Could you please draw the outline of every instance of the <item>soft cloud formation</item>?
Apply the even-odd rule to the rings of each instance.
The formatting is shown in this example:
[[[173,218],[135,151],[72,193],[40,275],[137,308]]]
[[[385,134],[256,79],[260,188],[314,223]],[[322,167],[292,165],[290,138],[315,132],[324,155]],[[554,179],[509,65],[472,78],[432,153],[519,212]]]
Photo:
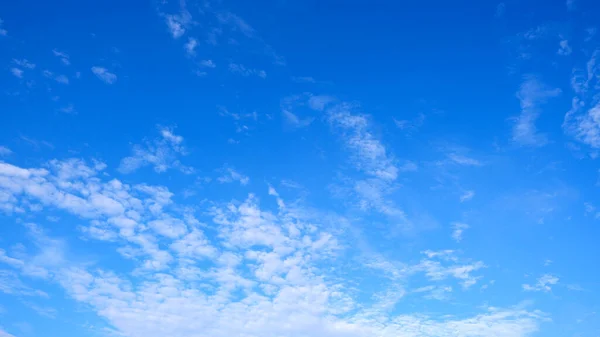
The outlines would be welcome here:
[[[600,55],[600,50],[596,50],[587,62],[584,70],[576,68],[574,71],[571,83],[572,89],[575,95],[572,100],[572,108],[566,113],[563,126],[566,132],[582,143],[594,149],[600,148],[600,104],[595,97],[597,96],[600,73],[600,62],[598,62]]]
[[[6,36],[8,34],[7,30],[3,28],[4,21],[0,18],[0,36]]]
[[[221,183],[225,183],[238,182],[242,185],[247,185],[250,181],[249,177],[246,176],[231,168],[225,168],[221,170],[223,173],[219,178],[218,176],[217,181]]]
[[[515,118],[515,124],[513,128],[512,140],[520,145],[527,146],[538,147],[547,144],[548,140],[546,135],[539,133],[535,124],[540,114],[541,105],[545,103],[551,98],[558,96],[562,91],[557,88],[551,88],[544,84],[537,77],[530,75],[526,75],[517,96],[520,102],[521,112],[519,116]]]
[[[195,51],[198,45],[198,43],[197,39],[193,38],[190,37],[184,47],[187,55],[191,57],[196,55],[196,51]]]
[[[132,155],[122,159],[119,168],[120,173],[131,173],[142,167],[148,166],[152,166],[157,173],[162,173],[171,168],[177,169],[184,173],[192,173],[193,169],[184,165],[179,161],[178,157],[186,155],[187,151],[183,145],[183,137],[174,134],[172,128],[164,127],[159,127],[160,137],[150,141],[145,141],[144,144],[134,145],[132,151]]]
[[[207,68],[215,68],[216,66],[216,65],[212,60],[208,59],[209,60],[204,60],[200,61],[200,65]]]
[[[467,190],[469,191],[465,191],[460,197],[460,201],[461,203],[472,199],[475,195],[475,192],[471,190]]]
[[[23,78],[23,70],[15,67],[14,67],[10,69],[10,70],[13,75],[18,78]]]
[[[92,73],[101,80],[107,84],[114,84],[117,80],[117,75],[108,71],[107,69],[102,67],[95,66],[91,68]]]
[[[67,66],[71,64],[69,55],[63,52],[53,49],[53,51],[52,51],[54,55],[55,56],[60,59],[60,60],[63,64]]]
[[[552,290],[552,286],[558,284],[559,278],[553,275],[549,274],[545,274],[538,278],[536,283],[532,285],[528,284],[523,284],[522,286],[524,291],[536,291],[549,292]]]
[[[12,152],[9,148],[4,146],[0,146],[0,156],[7,156],[11,154],[12,154]]]
[[[22,68],[31,69],[33,69],[37,66],[26,59],[13,59],[13,63]]]
[[[241,75],[246,77],[249,76],[254,75],[264,79],[267,75],[265,71],[264,70],[247,68],[243,65],[242,64],[230,63],[229,66],[229,71],[232,73]]]
[[[570,55],[572,53],[572,49],[569,45],[569,44],[568,40],[561,40],[559,43],[559,48],[557,52],[559,55],[566,56]]]
[[[453,228],[452,237],[456,242],[461,242],[463,238],[463,234],[465,230],[470,228],[470,226],[466,224],[457,222],[452,224],[452,230]]]
[[[189,336],[201,334],[208,337],[277,335],[294,337],[309,336],[341,337],[400,336],[436,337],[441,336],[482,337],[488,336],[526,337],[537,331],[546,317],[543,313],[520,306],[504,308],[484,307],[481,313],[462,317],[447,316],[437,317],[421,314],[393,314],[389,311],[406,296],[403,288],[392,288],[382,293],[374,293],[373,302],[359,305],[353,297],[350,284],[330,274],[329,260],[341,258],[342,247],[326,221],[299,209],[288,211],[282,200],[276,213],[263,208],[257,197],[251,194],[241,202],[215,202],[208,210],[216,235],[208,235],[208,230],[172,200],[173,194],[165,187],[142,184],[128,185],[102,174],[106,166],[100,162],[90,165],[80,160],[71,159],[66,161],[51,161],[46,168],[25,168],[0,163],[0,190],[10,197],[2,202],[2,210],[19,209],[35,201],[45,208],[66,211],[82,220],[81,232],[89,239],[118,246],[117,252],[132,263],[133,272],[117,271],[72,260],[65,241],[53,237],[41,227],[30,223],[25,226],[37,250],[14,256],[3,253],[1,263],[7,264],[17,274],[62,287],[68,297],[93,311],[107,322],[109,332],[132,337]],[[419,264],[404,266],[380,259],[367,265],[377,270],[394,272],[389,277],[406,277],[421,274],[432,282],[449,282],[455,280],[468,290],[480,277],[472,275],[484,267],[482,262],[463,261],[454,251],[425,251]],[[443,299],[453,290],[450,285],[420,288],[414,291],[432,299]],[[181,139],[166,129],[163,137],[178,144]],[[55,315],[53,308],[36,307],[40,314]],[[271,186],[269,196],[279,199],[279,195]]]

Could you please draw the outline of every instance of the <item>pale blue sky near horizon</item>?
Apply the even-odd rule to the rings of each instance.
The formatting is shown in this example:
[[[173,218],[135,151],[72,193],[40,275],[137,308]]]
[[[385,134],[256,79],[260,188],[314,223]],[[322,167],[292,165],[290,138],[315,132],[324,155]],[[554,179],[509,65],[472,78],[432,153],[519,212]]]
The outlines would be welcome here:
[[[600,227],[600,36],[597,29],[600,4],[590,0],[530,1],[308,1],[286,0],[234,1],[26,1],[0,3],[0,312],[0,337],[74,336],[179,337],[261,336],[388,337],[499,337],[558,336],[597,337],[600,333],[600,274],[598,270]]]

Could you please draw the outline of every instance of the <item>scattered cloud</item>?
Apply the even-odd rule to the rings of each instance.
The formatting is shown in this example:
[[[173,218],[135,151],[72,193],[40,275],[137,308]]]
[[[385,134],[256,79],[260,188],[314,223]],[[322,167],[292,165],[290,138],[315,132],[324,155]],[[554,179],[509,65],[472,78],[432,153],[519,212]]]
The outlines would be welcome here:
[[[216,65],[212,60],[208,59],[206,60],[204,60],[200,61],[200,65],[203,67],[210,68],[215,68],[216,66]]]
[[[318,82],[312,77],[308,76],[301,76],[299,77],[292,77],[292,81],[296,82],[297,83],[314,83]]]
[[[223,183],[227,183],[238,182],[242,185],[244,185],[244,186],[248,184],[250,180],[250,178],[240,173],[232,168],[224,168],[221,170],[223,174],[219,177],[217,179],[218,182]]]
[[[29,69],[33,69],[37,66],[26,59],[13,59],[13,63],[22,68]]]
[[[48,70],[44,70],[42,73],[44,77],[48,78],[53,79],[57,82],[61,84],[69,84],[69,80],[67,76],[63,75],[56,75],[52,72]]]
[[[562,128],[570,135],[580,142],[589,146],[594,149],[600,149],[600,103],[595,98],[597,95],[597,87],[600,82],[600,62],[596,61],[600,58],[600,50],[596,50],[587,62],[584,70],[575,69],[572,76],[571,85],[575,95],[572,100],[572,108],[566,113]]]
[[[183,137],[174,134],[172,128],[164,127],[159,127],[160,137],[150,141],[146,141],[141,145],[134,145],[132,151],[132,155],[122,159],[119,168],[120,173],[131,173],[142,167],[148,166],[152,166],[155,172],[162,173],[172,168],[177,169],[184,173],[188,174],[193,172],[192,168],[184,165],[179,161],[178,157],[182,155],[186,155],[187,151],[183,145]]]
[[[64,75],[59,75],[55,77],[55,79],[58,83],[65,84],[69,84],[69,79]]]
[[[544,84],[537,77],[530,75],[526,75],[519,91],[516,96],[520,100],[521,112],[519,116],[515,118],[515,124],[513,128],[512,140],[517,143],[524,146],[539,147],[547,144],[548,140],[546,135],[539,133],[535,124],[540,114],[540,106],[547,102],[549,99],[560,95],[561,90],[557,88],[551,88]]]
[[[22,78],[23,78],[23,71],[24,70],[14,67],[10,69],[10,70],[13,75],[14,76],[21,79]]]
[[[425,114],[421,113],[420,112],[417,116],[409,120],[403,120],[393,119],[396,126],[400,129],[407,133],[413,133],[417,131],[424,123],[426,118]]]
[[[7,31],[3,26],[4,22],[0,17],[0,36],[5,36],[9,33]]]
[[[461,242],[463,238],[463,234],[465,230],[470,228],[470,226],[466,224],[456,222],[452,224],[453,233],[452,231],[452,239],[456,241],[457,242]]]
[[[198,45],[198,43],[197,39],[193,38],[190,37],[184,47],[187,55],[190,57],[195,56],[196,54],[196,49]]]
[[[117,80],[117,75],[108,71],[107,69],[102,67],[95,66],[91,68],[92,73],[106,84],[114,84]]]
[[[558,48],[557,54],[563,56],[567,56],[571,54],[572,53],[572,49],[569,45],[569,44],[568,40],[561,40],[559,43],[559,50]]]
[[[73,104],[69,104],[60,108],[59,109],[60,112],[68,114],[76,114],[77,112],[74,107]]]
[[[505,3],[499,3],[496,7],[495,14],[496,18],[500,18],[503,17],[506,11],[506,7]]]
[[[15,337],[14,335],[10,334],[7,332],[0,326],[0,337]],[[0,29],[0,35],[6,35],[6,31]]]
[[[460,197],[460,201],[461,203],[472,199],[475,195],[475,192],[471,190],[467,190],[469,191],[465,191]]]
[[[257,76],[264,79],[267,75],[265,71],[263,70],[246,68],[243,64],[230,63],[229,66],[229,71],[232,73],[241,75],[247,77],[253,75]]]
[[[549,274],[545,274],[538,278],[536,283],[532,285],[528,284],[523,284],[522,286],[524,291],[531,291],[538,292],[540,291],[545,292],[549,292],[552,290],[552,286],[558,284],[559,278],[553,275]]]
[[[302,128],[310,125],[314,120],[314,118],[309,117],[304,119],[300,119],[297,115],[288,110],[282,109],[282,114],[284,118],[284,119],[288,124],[298,128]]]
[[[70,56],[64,52],[58,51],[57,49],[53,49],[53,51],[52,51],[54,55],[55,56],[59,58],[63,65],[67,66],[71,64],[70,60]]]
[[[0,156],[7,156],[11,154],[12,154],[12,152],[8,147],[4,146],[0,146]]]
[[[258,120],[258,113],[255,111],[248,113],[230,112],[226,107],[222,106],[218,106],[219,114],[221,116],[231,118],[234,122],[236,128],[236,132],[239,133],[245,132],[251,129],[252,123],[256,123]]]
[[[192,17],[190,12],[186,9],[186,5],[185,1],[179,2],[180,6],[180,10],[178,14],[163,14],[167,27],[170,33],[175,40],[181,37],[186,33],[186,29],[192,24]]]
[[[447,158],[453,163],[463,166],[482,166],[483,164],[482,162],[478,160],[461,154],[455,153],[449,153],[448,155],[447,153]]]

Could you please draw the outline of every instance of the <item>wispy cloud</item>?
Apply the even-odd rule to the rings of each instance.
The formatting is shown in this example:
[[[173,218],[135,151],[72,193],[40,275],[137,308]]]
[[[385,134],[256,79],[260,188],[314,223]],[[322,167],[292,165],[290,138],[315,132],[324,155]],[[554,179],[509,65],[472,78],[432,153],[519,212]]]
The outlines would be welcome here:
[[[528,284],[523,284],[522,286],[524,291],[536,291],[549,292],[552,290],[552,286],[558,284],[559,278],[553,275],[549,274],[545,274],[538,278],[536,283],[532,285]]]
[[[482,162],[477,159],[469,157],[468,156],[457,153],[453,152],[455,153],[451,153],[447,154],[447,158],[453,163],[464,166],[482,166],[483,164]]]
[[[181,37],[186,33],[186,29],[192,24],[192,18],[191,13],[187,10],[185,1],[179,1],[180,8],[179,9],[179,13],[175,14],[162,14],[163,16],[169,32],[175,40]]]
[[[23,78],[23,73],[25,72],[21,69],[14,67],[10,69],[10,71],[13,75],[14,76],[18,78]]]
[[[541,112],[541,106],[551,98],[560,95],[561,90],[557,88],[551,88],[544,84],[537,77],[530,75],[526,75],[517,96],[520,102],[521,112],[519,116],[515,118],[515,124],[513,128],[512,140],[520,145],[527,146],[538,147],[547,144],[548,140],[546,135],[539,133],[535,124]]]
[[[0,17],[0,36],[5,36],[9,33],[7,31],[3,26],[4,22]]]
[[[563,124],[563,129],[580,142],[585,144],[594,149],[600,149],[600,102],[597,102],[598,89],[600,74],[600,50],[596,50],[587,62],[585,66],[585,70],[574,69],[571,85],[575,95],[572,100],[572,108],[566,113]]]
[[[58,57],[63,64],[67,66],[71,64],[70,60],[70,56],[64,52],[58,51],[57,49],[53,49],[53,52],[54,56]]]
[[[568,40],[561,40],[559,43],[559,48],[557,52],[557,54],[563,56],[567,56],[571,54],[572,53],[572,49],[569,44]]]
[[[212,60],[208,59],[207,60],[203,60],[198,63],[203,67],[210,68],[215,68],[216,66],[216,65]]]
[[[465,191],[460,197],[460,201],[461,203],[472,199],[475,195],[475,192],[471,190],[467,190],[469,191]]]
[[[174,129],[166,127],[159,127],[160,137],[150,141],[146,141],[140,145],[134,145],[132,151],[132,155],[122,159],[118,170],[123,173],[131,173],[142,167],[148,166],[152,166],[155,172],[162,173],[171,168],[175,168],[185,173],[192,173],[193,169],[184,165],[179,161],[178,157],[182,155],[186,155],[187,151],[183,145],[183,137],[174,134]]]
[[[117,75],[108,71],[109,70],[103,67],[95,66],[91,68],[92,73],[98,78],[107,84],[114,84],[117,80]]]
[[[263,70],[250,68],[246,68],[244,65],[235,63],[230,63],[229,66],[229,71],[232,73],[241,75],[246,77],[249,76],[254,75],[264,79],[267,75],[265,71]]]
[[[240,173],[232,168],[226,167],[221,170],[222,174],[221,176],[217,178],[217,181],[221,183],[227,183],[238,182],[242,185],[246,185],[250,182],[250,178]]]
[[[463,235],[464,231],[470,228],[470,226],[464,223],[463,223],[456,222],[452,224],[452,230],[453,228],[452,235],[452,239],[456,241],[457,242],[461,242],[463,238]]]
[[[8,147],[4,146],[0,146],[0,156],[7,156],[11,154],[12,154],[12,152]]]
[[[26,59],[13,59],[13,63],[22,68],[30,69],[34,69],[36,66],[35,64],[30,62]]]
[[[197,39],[193,38],[190,37],[184,47],[187,55],[191,57],[196,55],[196,49],[198,45],[198,43]]]

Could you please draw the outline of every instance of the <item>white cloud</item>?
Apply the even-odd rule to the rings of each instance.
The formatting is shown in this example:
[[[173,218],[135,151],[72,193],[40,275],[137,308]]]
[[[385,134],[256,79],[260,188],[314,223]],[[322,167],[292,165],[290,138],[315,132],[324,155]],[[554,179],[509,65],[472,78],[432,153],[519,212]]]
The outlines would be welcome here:
[[[417,131],[424,123],[426,118],[425,114],[421,113],[420,112],[417,116],[409,120],[403,120],[393,119],[396,126],[400,129],[408,133],[409,134]]]
[[[40,227],[32,224],[26,226],[37,250],[16,257],[2,254],[14,270],[62,287],[70,298],[93,311],[110,325],[109,333],[135,337],[183,336],[291,336],[355,337],[388,336],[526,337],[536,332],[545,315],[522,306],[505,308],[486,307],[471,316],[430,316],[419,313],[395,313],[389,310],[402,300],[405,292],[401,286],[373,293],[374,303],[356,303],[352,289],[357,285],[329,275],[331,262],[343,264],[343,246],[338,242],[342,237],[329,230],[338,228],[339,222],[329,225],[321,215],[311,210],[303,211],[295,205],[294,210],[278,207],[276,213],[262,207],[253,194],[243,201],[211,202],[208,212],[211,222],[206,230],[216,235],[205,235],[205,228],[194,218],[181,213],[185,206],[173,204],[172,193],[164,186],[128,185],[102,173],[106,166],[98,162],[90,164],[73,159],[65,161],[54,160],[41,168],[25,168],[0,163],[0,189],[11,197],[1,203],[14,208],[35,201],[50,209],[64,210],[79,218],[89,239],[110,240],[124,258],[130,259],[133,270],[112,271],[100,265],[72,261],[65,241],[52,237]],[[451,251],[426,251],[418,265],[406,267],[380,259],[370,264],[398,279],[420,273],[433,282],[457,280],[466,289],[479,279],[471,274],[484,267],[481,262],[463,262]],[[440,299],[452,289],[449,285],[435,285],[426,296]],[[162,136],[175,144],[181,144],[183,140],[169,131]],[[275,189],[270,189],[271,197],[280,198]]]
[[[549,292],[552,290],[552,286],[558,284],[559,278],[553,275],[549,274],[545,274],[538,278],[536,283],[532,285],[528,284],[523,284],[522,286],[524,291],[536,291]]]
[[[317,82],[313,77],[307,76],[301,76],[297,77],[296,76],[292,77],[292,80],[297,83],[317,83]]]
[[[290,125],[300,128],[308,126],[312,123],[314,119],[309,117],[310,118],[301,119],[296,115],[290,111],[288,110],[282,110],[282,113],[286,122]]]
[[[600,103],[596,101],[597,89],[599,83],[600,73],[600,64],[597,59],[600,58],[600,50],[596,50],[587,62],[585,68],[585,72],[576,68],[573,72],[571,84],[575,95],[572,100],[572,107],[566,114],[563,124],[563,128],[567,134],[571,135],[577,140],[589,146],[594,149],[600,148]]]
[[[101,80],[107,84],[114,84],[117,80],[117,75],[108,71],[107,69],[102,67],[95,66],[91,68],[92,73],[98,77]]]
[[[69,78],[64,75],[59,75],[55,77],[55,79],[58,83],[65,84],[69,84]]]
[[[495,15],[498,19],[499,18],[503,17],[506,11],[506,7],[505,3],[499,3],[496,7]]]
[[[196,55],[196,51],[195,51],[198,45],[198,43],[197,39],[193,38],[190,37],[184,47],[185,47],[186,54],[191,57]]]
[[[336,101],[335,97],[324,95],[310,95],[308,102],[309,107],[315,110],[322,111],[330,104]]]
[[[558,55],[567,56],[571,54],[572,53],[572,49],[569,45],[568,40],[561,40],[559,43],[559,48],[557,52]]]
[[[31,69],[33,69],[37,66],[26,59],[20,59],[22,60],[14,59],[13,58],[13,63],[22,68]]]
[[[465,230],[470,228],[470,226],[466,224],[457,222],[452,224],[453,231],[452,234],[452,238],[457,242],[461,242],[463,237],[462,237]]]
[[[239,182],[242,185],[247,185],[250,181],[249,177],[246,176],[242,174],[231,168],[226,168],[222,169],[223,173],[217,180],[218,182],[223,183]]]
[[[520,145],[527,146],[537,147],[545,145],[548,141],[546,135],[539,133],[535,124],[540,114],[540,106],[547,102],[547,100],[560,95],[561,90],[557,88],[550,88],[533,76],[527,75],[522,83],[519,91],[516,96],[520,100],[521,112],[519,116],[515,118],[515,124],[513,128],[512,140]]]
[[[447,156],[450,161],[456,164],[466,166],[481,166],[483,165],[479,160],[463,155],[456,153],[449,153]]]
[[[14,67],[13,66],[10,70],[13,75],[14,76],[18,78],[22,78],[23,76],[24,71],[21,69]]]
[[[265,71],[263,70],[247,68],[243,65],[242,64],[230,63],[229,66],[229,71],[235,74],[238,74],[246,77],[249,76],[254,75],[264,79],[267,76]]]
[[[76,114],[77,112],[74,107],[73,104],[69,104],[65,106],[64,106],[59,109],[60,112],[68,114]]]
[[[468,190],[460,196],[460,201],[461,203],[472,199],[475,196],[475,192],[471,190]]]
[[[58,49],[53,49],[52,53],[53,51],[54,56],[58,57],[63,64],[67,66],[71,64],[69,55],[63,52],[56,50]]]
[[[10,334],[4,330],[3,330],[1,326],[0,329],[0,337],[15,337],[14,335]],[[5,35],[6,33],[3,34],[3,30],[0,29],[0,35]]]
[[[132,155],[122,159],[119,168],[120,173],[131,173],[142,167],[148,166],[152,166],[157,173],[162,173],[171,168],[175,168],[186,174],[193,172],[193,169],[182,164],[178,158],[181,155],[186,155],[187,151],[183,145],[183,137],[174,134],[172,128],[164,127],[159,127],[160,138],[155,139],[151,141],[147,141],[143,144],[139,145],[134,145],[132,151]]]
[[[6,36],[8,34],[7,30],[3,28],[3,24],[4,22],[0,17],[0,36]]]
[[[212,60],[208,59],[209,60],[204,60],[200,61],[200,65],[203,67],[210,68],[215,68],[216,66],[216,65]]]
[[[12,152],[9,148],[4,146],[0,146],[0,156],[7,156],[11,154],[12,154]]]
[[[459,281],[463,288],[467,289],[477,283],[477,282],[481,277],[472,275],[472,273],[477,271],[486,267],[482,261],[468,262],[461,264],[458,258],[453,251],[449,250],[436,252],[432,251],[427,251],[423,252],[427,257],[427,259],[423,259],[418,265],[413,266],[410,268],[412,272],[423,272],[427,278],[433,281],[441,281],[450,278],[454,278]],[[450,265],[443,265],[446,263],[450,263]]]

